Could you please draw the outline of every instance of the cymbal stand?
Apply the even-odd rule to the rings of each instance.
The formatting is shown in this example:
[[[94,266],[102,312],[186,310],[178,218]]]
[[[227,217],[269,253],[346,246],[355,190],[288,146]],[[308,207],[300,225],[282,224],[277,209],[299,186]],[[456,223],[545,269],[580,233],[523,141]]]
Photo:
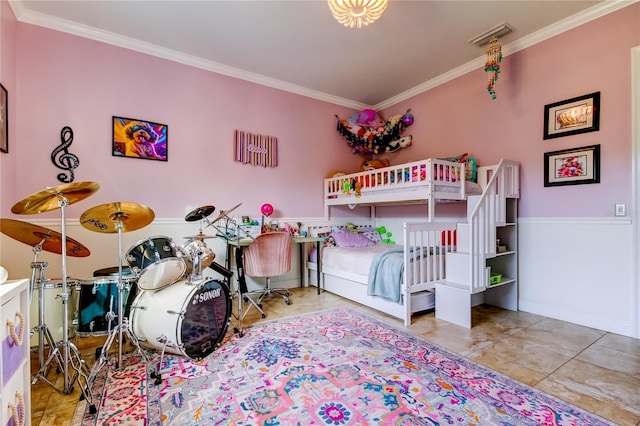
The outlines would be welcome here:
[[[222,210],[221,216],[224,220],[224,228],[208,221],[208,226],[212,226],[216,231],[217,236],[223,237],[227,242],[235,240],[235,248],[234,252],[236,265],[238,274],[237,278],[238,286],[236,292],[238,296],[238,314],[232,314],[232,321],[234,316],[239,325],[234,327],[234,331],[238,333],[239,337],[243,337],[244,333],[243,324],[243,320],[247,312],[244,311],[244,301],[251,303],[258,310],[264,314],[260,308],[253,299],[249,298],[245,301],[244,294],[248,293],[242,259],[242,249],[240,240],[248,237],[251,241],[255,241],[252,235],[231,218]],[[230,294],[232,299],[234,296],[232,289],[232,277],[227,277]],[[235,229],[235,233],[230,233],[230,227],[231,223]],[[231,266],[231,260],[227,263]],[[241,239],[241,232],[244,234]],[[229,250],[227,254],[232,254]]]
[[[55,361],[57,364],[58,371],[62,371],[63,367],[63,362],[62,357],[56,345],[49,328],[44,322],[44,286],[47,280],[44,277],[44,269],[48,267],[48,262],[38,262],[34,260],[31,264],[32,271],[31,288],[33,293],[36,283],[38,283],[39,289],[38,306],[39,310],[38,321],[38,325],[32,328],[31,332],[38,332],[38,351],[39,367],[38,372],[33,376],[32,385],[39,379],[43,381],[60,392],[63,389],[58,389],[55,384],[47,379],[48,369],[51,361]],[[47,360],[45,361],[44,355],[45,341],[50,350]],[[39,278],[35,278],[36,269],[39,270]]]
[[[55,296],[61,298],[63,303],[63,340],[56,345],[50,331],[44,323],[44,301],[43,297],[45,280],[43,271],[45,266],[40,262],[32,262],[32,281],[35,277],[35,268],[40,269],[39,320],[39,346],[40,368],[34,379],[33,383],[39,379],[50,385],[60,393],[69,394],[73,392],[73,384],[77,379],[81,389],[82,395],[89,403],[91,413],[96,413],[96,408],[93,402],[93,396],[87,380],[87,368],[76,347],[69,341],[68,330],[68,304],[66,261],[66,222],[64,210],[69,201],[63,196],[60,196],[58,203],[61,209],[62,221],[62,276],[63,288],[62,293]],[[64,388],[58,388],[46,378],[49,365],[55,359],[64,377]],[[50,347],[50,352],[47,360],[43,364],[44,344],[43,339],[46,339]],[[34,260],[36,259],[44,240],[34,248]],[[73,368],[74,373],[71,377],[69,365]],[[60,354],[60,345],[64,350]],[[80,378],[84,380],[84,384],[80,382]]]
[[[117,222],[116,226],[118,231],[118,250],[119,254],[118,265],[118,282],[117,286],[118,292],[118,323],[111,331],[103,347],[99,357],[92,369],[89,376],[89,383],[92,383],[103,366],[109,362],[109,349],[117,335],[118,339],[118,355],[116,368],[122,367],[122,354],[123,334],[126,334],[132,345],[134,345],[145,363],[148,364],[148,358],[139,345],[137,338],[130,332],[129,327],[128,319],[124,319],[123,298],[123,289],[124,287],[122,271],[122,217],[123,213],[119,212],[114,218]]]
[[[33,247],[34,259],[30,266],[32,270],[30,282],[29,305],[31,305],[36,281],[41,284],[39,291],[39,307],[38,325],[29,330],[31,335],[36,332],[38,332],[39,338],[38,350],[39,360],[39,370],[40,372],[45,364],[44,357],[44,337],[51,334],[48,328],[44,323],[44,302],[43,295],[44,275],[44,269],[48,267],[48,262],[38,262],[37,259],[42,250],[42,246],[45,240],[44,238],[40,243]],[[48,343],[52,351],[55,345],[51,343],[52,339]],[[40,271],[38,280],[36,278],[36,268]],[[37,376],[34,379],[33,383],[35,383]]]

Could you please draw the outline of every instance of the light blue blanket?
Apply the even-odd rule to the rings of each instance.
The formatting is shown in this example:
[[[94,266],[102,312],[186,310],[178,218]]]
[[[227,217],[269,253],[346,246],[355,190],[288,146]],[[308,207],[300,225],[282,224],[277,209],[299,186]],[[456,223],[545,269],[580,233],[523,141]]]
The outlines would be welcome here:
[[[401,287],[403,271],[403,249],[399,248],[377,254],[373,259],[371,264],[369,273],[367,295],[378,296],[391,301],[401,303]]]

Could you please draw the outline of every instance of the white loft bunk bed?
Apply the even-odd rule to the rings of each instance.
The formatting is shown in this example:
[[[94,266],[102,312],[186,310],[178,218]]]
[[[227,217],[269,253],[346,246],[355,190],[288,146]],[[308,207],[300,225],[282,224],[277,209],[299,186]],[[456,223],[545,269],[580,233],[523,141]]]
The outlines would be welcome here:
[[[398,285],[400,289],[400,303],[369,294],[371,262],[380,258],[374,254],[362,254],[373,248],[343,250],[335,255],[341,247],[325,247],[321,254],[321,288],[403,320],[405,325],[410,325],[412,314],[433,306],[428,300],[435,294],[436,317],[471,328],[471,307],[477,304],[475,295],[503,285],[514,287],[517,283],[517,265],[515,254],[517,243],[515,227],[503,236],[496,230],[501,226],[515,224],[517,215],[515,208],[519,192],[519,163],[502,159],[498,165],[477,167],[480,195],[468,195],[467,190],[471,185],[465,181],[464,164],[435,159],[428,159],[366,172],[357,173],[326,179],[324,195],[326,223],[336,222],[330,219],[330,206],[355,204],[372,206],[372,220],[376,205],[425,203],[429,205],[427,222],[405,223],[401,248],[402,256],[396,256],[402,264]],[[499,285],[494,287],[490,284],[491,260],[497,256],[496,242],[501,235],[510,247],[509,253],[514,255],[512,260],[497,264],[506,268],[511,277],[506,276]],[[461,201],[467,200],[467,218],[434,222],[435,203],[443,201]],[[517,311],[517,290],[509,289],[488,297],[490,304]],[[360,182],[359,197],[351,190],[355,182]],[[312,235],[318,235],[318,230],[327,230],[326,226],[309,230]],[[317,271],[317,264],[310,259],[308,269]],[[355,271],[345,265],[360,265],[360,270]],[[342,259],[339,263],[332,256]]]
[[[475,159],[470,158],[464,163],[431,158],[423,160],[367,171],[329,178],[324,180],[324,212],[325,220],[330,219],[331,206],[371,206],[373,215],[373,208],[377,205],[392,204],[404,204],[427,203],[428,207],[427,221],[433,221],[435,213],[435,202],[442,202],[462,201],[467,199],[468,195],[479,195],[483,192],[481,185],[466,179],[467,173],[467,168],[475,168]],[[472,170],[469,175],[473,175],[476,170]]]

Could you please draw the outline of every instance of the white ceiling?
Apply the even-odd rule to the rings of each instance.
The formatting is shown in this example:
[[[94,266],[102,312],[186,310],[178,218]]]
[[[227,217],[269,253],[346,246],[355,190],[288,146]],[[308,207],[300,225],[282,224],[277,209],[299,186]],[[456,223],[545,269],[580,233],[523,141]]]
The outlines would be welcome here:
[[[588,21],[630,4],[636,0],[589,1],[569,0],[562,1],[524,0],[498,1],[475,0],[463,1],[408,1],[392,0],[380,21],[361,29],[348,29],[333,21],[325,0],[289,1],[185,1],[153,0],[136,1],[64,0],[9,0],[19,21],[47,27],[106,42],[232,76],[358,109],[366,107],[384,108],[452,78],[484,66],[484,49],[471,45],[469,40],[505,21],[514,31],[500,39],[505,56]]]

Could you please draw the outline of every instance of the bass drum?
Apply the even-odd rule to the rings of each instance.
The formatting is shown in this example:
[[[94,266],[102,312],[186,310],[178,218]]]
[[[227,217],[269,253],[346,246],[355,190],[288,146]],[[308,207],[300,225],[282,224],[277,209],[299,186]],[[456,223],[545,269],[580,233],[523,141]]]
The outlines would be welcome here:
[[[231,300],[229,290],[225,284],[215,279],[191,284],[186,280],[182,280],[159,291],[139,291],[131,309],[131,328],[134,335],[142,346],[161,351],[165,351],[197,360],[205,357],[215,350],[225,336],[231,316]]]

